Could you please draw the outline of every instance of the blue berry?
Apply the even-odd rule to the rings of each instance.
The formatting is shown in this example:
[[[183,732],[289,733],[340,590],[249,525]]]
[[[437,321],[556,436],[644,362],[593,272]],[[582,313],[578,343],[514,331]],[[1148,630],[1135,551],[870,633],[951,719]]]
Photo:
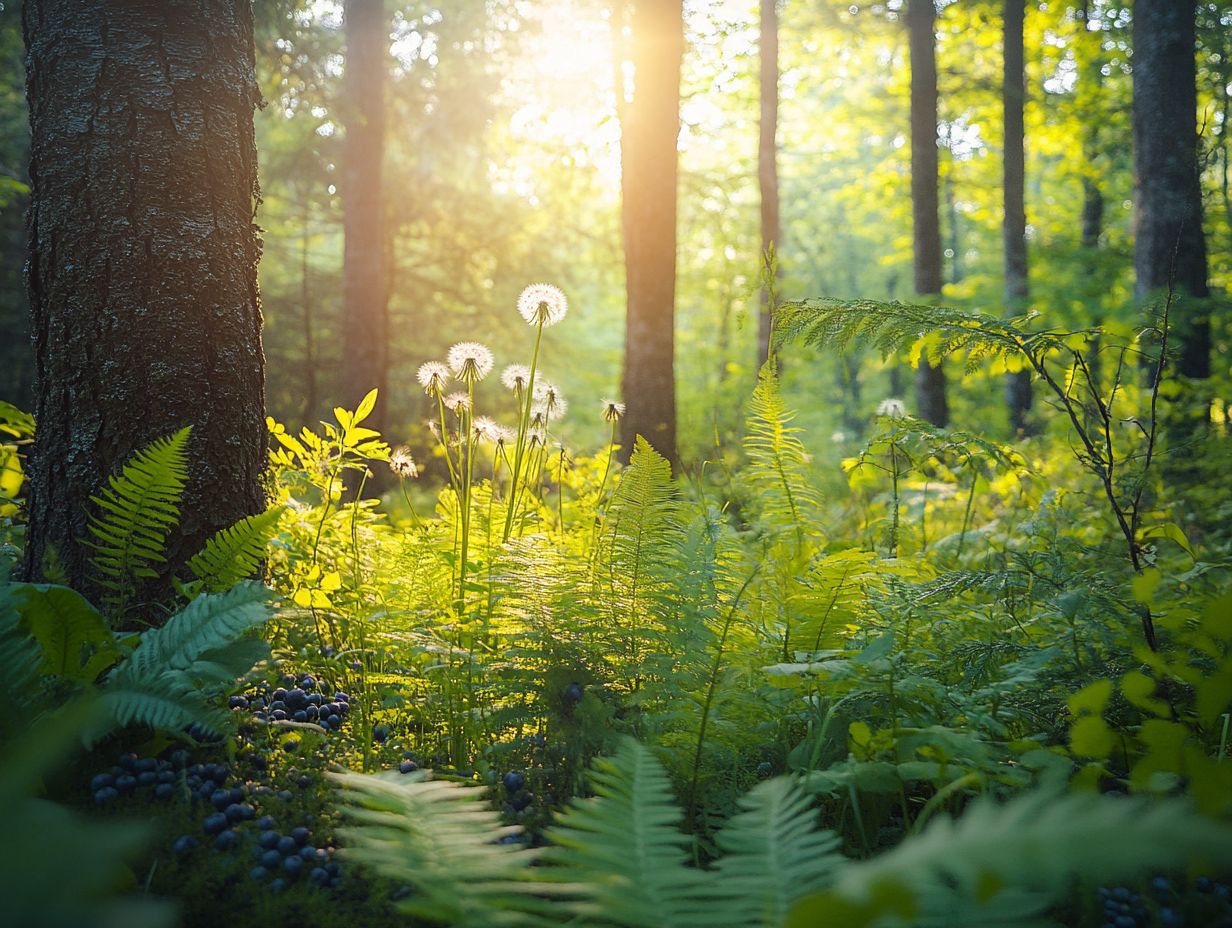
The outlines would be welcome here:
[[[325,869],[320,867],[317,867],[312,869],[309,875],[312,882],[319,885],[323,885],[330,879],[329,875]]]
[[[290,790],[283,789],[277,792],[277,797],[282,800],[287,801],[293,800],[294,796]]]
[[[278,847],[281,837],[278,832],[268,829],[261,832],[258,839],[258,845],[262,848],[269,849],[273,849]]]
[[[234,709],[241,709],[248,708],[249,704],[248,699],[241,695],[234,695],[229,698],[229,708]]]
[[[182,835],[176,839],[172,846],[173,853],[181,856],[190,852],[199,845],[198,840],[194,837],[187,835]]]
[[[399,768],[400,774],[408,774],[418,770],[418,765],[414,760],[406,759],[400,762]]]
[[[280,838],[277,845],[278,851],[284,855],[289,855],[297,852],[298,844],[295,838],[289,835],[285,835]]]
[[[119,792],[124,793],[132,791],[137,785],[137,781],[135,777],[130,775],[121,775],[116,778],[115,783],[115,787]]]
[[[114,787],[115,777],[108,773],[101,773],[94,776],[90,782],[90,790],[95,791],[100,790],[106,787]]]
[[[1181,928],[1184,924],[1184,919],[1181,913],[1170,907],[1161,907],[1158,913],[1160,923],[1163,928]]]
[[[580,702],[584,695],[584,687],[579,683],[573,682],[566,687],[563,694],[563,698],[567,703],[576,704]]]
[[[511,771],[506,773],[503,779],[503,784],[508,793],[513,794],[517,793],[525,786],[526,780],[525,775],[519,771]]]
[[[280,866],[283,855],[276,849],[266,850],[261,856],[260,859],[261,864],[265,867],[272,870]]]
[[[210,798],[211,804],[220,812],[225,811],[232,801],[230,791],[223,789],[216,789],[211,793]]]
[[[307,844],[310,838],[310,830],[306,827],[300,826],[295,828],[290,832],[290,836],[297,846],[303,846]]]
[[[227,828],[228,822],[226,815],[221,813],[217,813],[206,816],[202,823],[203,830],[208,834],[213,835],[217,835]]]
[[[298,875],[301,871],[303,867],[303,860],[297,856],[291,856],[284,858],[282,865],[285,872],[292,876]]]
[[[255,881],[262,881],[267,877],[269,872],[266,867],[258,865],[252,868],[249,873],[250,878]]]
[[[157,772],[148,770],[140,772],[137,776],[137,781],[139,786],[150,786],[155,785],[158,781],[158,776]]]
[[[275,829],[276,822],[273,816],[267,815],[257,820],[256,826],[263,831]]]
[[[161,783],[156,786],[153,794],[156,799],[161,800],[167,800],[172,798],[175,792],[175,788],[173,784],[167,783]]]
[[[309,862],[315,860],[317,856],[317,849],[309,845],[300,848],[299,855],[303,860]]]
[[[286,889],[287,884],[285,880],[281,878],[275,878],[269,883],[269,890],[275,893],[280,893]]]
[[[95,802],[99,804],[104,804],[118,798],[119,794],[115,787],[107,786],[95,791],[93,797]]]
[[[239,834],[230,828],[219,833],[215,840],[215,847],[220,850],[230,850],[239,844]]]

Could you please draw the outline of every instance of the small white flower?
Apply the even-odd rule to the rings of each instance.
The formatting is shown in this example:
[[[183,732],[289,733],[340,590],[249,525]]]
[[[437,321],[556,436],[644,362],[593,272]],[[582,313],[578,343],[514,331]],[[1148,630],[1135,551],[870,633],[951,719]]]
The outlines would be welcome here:
[[[531,285],[524,289],[517,302],[518,311],[528,324],[535,325],[551,326],[562,320],[567,313],[568,308],[565,294],[558,288],[548,284],[539,283]]]
[[[605,399],[601,401],[603,409],[603,417],[606,422],[616,422],[624,417],[626,410],[626,404],[609,399]]]
[[[450,378],[449,368],[441,362],[430,361],[423,364],[418,368],[417,377],[426,394],[431,395],[438,395],[442,394]]]
[[[556,394],[550,399],[543,399],[532,406],[532,416],[539,415],[544,422],[561,419],[567,413],[568,403],[562,396]]]
[[[391,471],[401,479],[414,479],[419,477],[419,470],[407,446],[399,446],[390,455],[389,464]]]
[[[451,347],[447,356],[448,364],[457,378],[465,383],[478,382],[488,375],[492,369],[494,362],[493,353],[485,346],[476,342],[460,342]]]
[[[486,441],[496,441],[498,433],[503,429],[494,420],[486,416],[482,416],[475,419],[472,425],[473,434],[475,439]]]
[[[506,367],[501,374],[501,383],[508,389],[516,391],[524,391],[529,383],[530,375],[529,367],[519,364],[514,364]]]
[[[558,419],[564,416],[567,409],[567,404],[558,386],[546,380],[536,383],[534,394],[537,407],[541,407],[548,419]]]
[[[881,401],[878,406],[875,414],[880,417],[887,417],[893,419],[899,419],[905,417],[907,413],[905,405],[901,399],[895,398],[888,398]]]
[[[443,402],[445,407],[456,415],[460,416],[463,411],[469,409],[469,398],[466,393],[456,392],[445,397]]]

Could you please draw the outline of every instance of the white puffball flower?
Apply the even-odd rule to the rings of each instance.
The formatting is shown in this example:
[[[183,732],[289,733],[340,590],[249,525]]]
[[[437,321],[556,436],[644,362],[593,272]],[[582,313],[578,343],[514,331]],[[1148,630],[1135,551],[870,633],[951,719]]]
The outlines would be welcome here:
[[[875,414],[880,417],[887,417],[893,419],[897,419],[904,418],[907,414],[905,405],[901,399],[895,398],[888,398],[881,401],[878,406]]]
[[[472,383],[480,381],[490,373],[494,364],[493,353],[486,347],[478,342],[459,342],[450,348],[447,357],[448,364],[457,378],[465,383]]]
[[[450,378],[449,368],[443,363],[435,361],[430,361],[423,364],[418,368],[417,379],[427,395],[442,395]]]
[[[534,325],[551,326],[562,320],[567,313],[568,307],[565,295],[559,288],[545,283],[537,283],[526,287],[518,298],[517,309],[528,324]]]

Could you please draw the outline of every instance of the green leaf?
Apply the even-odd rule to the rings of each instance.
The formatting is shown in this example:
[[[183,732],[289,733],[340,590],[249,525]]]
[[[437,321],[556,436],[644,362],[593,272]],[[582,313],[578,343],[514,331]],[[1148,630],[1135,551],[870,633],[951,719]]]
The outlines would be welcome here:
[[[44,657],[42,672],[90,683],[102,670],[120,656],[114,637],[100,613],[79,593],[67,587],[47,584],[17,584],[13,588],[25,626],[39,643]]]

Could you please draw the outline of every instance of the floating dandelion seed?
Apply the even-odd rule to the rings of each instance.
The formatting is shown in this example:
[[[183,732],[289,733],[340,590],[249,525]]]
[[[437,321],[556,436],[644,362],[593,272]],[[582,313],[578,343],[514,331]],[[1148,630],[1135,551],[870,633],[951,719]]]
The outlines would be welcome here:
[[[609,399],[604,399],[602,402],[604,420],[608,422],[614,422],[618,421],[624,417],[626,410],[625,404]]]
[[[469,409],[469,399],[466,393],[456,392],[449,395],[444,398],[444,406],[456,415],[460,416],[463,411]]]
[[[435,361],[429,361],[418,367],[417,378],[427,395],[442,395],[450,378],[449,368],[443,363]]]
[[[482,416],[475,419],[472,428],[474,437],[478,440],[487,441],[496,441],[498,434],[502,431],[502,427],[492,419],[486,416]]]
[[[508,389],[516,391],[525,391],[530,379],[530,368],[520,364],[514,364],[506,367],[501,374],[501,383]]]
[[[419,470],[407,446],[399,446],[390,455],[389,464],[391,471],[401,479],[416,479],[419,475]]]
[[[567,313],[568,307],[565,295],[559,288],[548,284],[539,283],[531,285],[524,289],[517,302],[517,309],[528,324],[535,325],[551,326],[562,320]]]
[[[448,364],[457,378],[465,383],[479,382],[491,372],[494,362],[493,353],[485,346],[476,342],[460,342],[451,347],[447,356]]]
[[[887,417],[893,419],[899,419],[906,416],[906,407],[902,400],[895,398],[888,398],[881,401],[878,406],[875,414],[880,417]]]

